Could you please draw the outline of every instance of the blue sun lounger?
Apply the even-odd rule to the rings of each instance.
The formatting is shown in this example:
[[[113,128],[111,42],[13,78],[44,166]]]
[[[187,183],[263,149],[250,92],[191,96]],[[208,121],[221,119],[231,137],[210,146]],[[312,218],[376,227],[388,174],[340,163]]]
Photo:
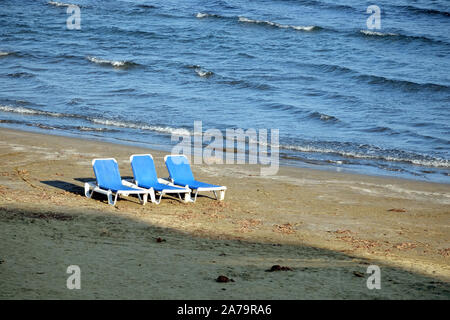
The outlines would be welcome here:
[[[185,198],[184,202],[189,202],[191,190],[188,188],[183,188],[175,186],[172,186],[166,183],[162,179],[158,179],[153,158],[151,154],[142,154],[138,155],[130,155],[130,161],[134,177],[134,184],[140,188],[149,189],[152,202],[159,204],[163,195],[166,194],[178,194],[181,201],[182,199],[180,194],[185,193]],[[156,192],[159,193],[159,199],[156,201]]]
[[[199,192],[206,191],[211,191],[214,193],[216,200],[224,200],[226,188],[225,186],[220,186],[206,183],[195,180],[188,160],[185,155],[167,155],[164,159],[167,168],[170,176],[170,180],[171,180],[173,184],[185,187],[195,191],[194,202],[196,201],[197,196]],[[219,197],[217,197],[218,190],[220,193]]]
[[[89,182],[85,183],[85,197],[91,198],[93,193],[95,192],[107,195],[109,205],[115,205],[119,195],[127,196],[133,194],[137,195],[142,205],[145,205],[150,191],[133,187],[133,185],[126,181],[121,179],[117,161],[111,157],[106,159],[94,159],[92,162],[94,173],[96,178],[96,182]],[[113,195],[115,196],[113,201]]]

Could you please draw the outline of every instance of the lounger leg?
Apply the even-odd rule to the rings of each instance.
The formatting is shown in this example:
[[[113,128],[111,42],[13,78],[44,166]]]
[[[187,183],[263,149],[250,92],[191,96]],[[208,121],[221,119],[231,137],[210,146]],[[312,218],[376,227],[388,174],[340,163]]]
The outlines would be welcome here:
[[[113,201],[113,196],[111,190],[109,190],[107,195],[108,199],[108,203],[115,206],[119,195],[119,193],[116,193]]]
[[[192,202],[193,202],[191,198],[191,194],[190,192],[186,192],[184,197],[184,201],[185,203]]]
[[[159,204],[160,204],[162,197],[164,193],[162,192],[160,192],[160,195],[158,200],[156,200],[156,196],[155,195],[155,199],[154,203],[158,205]]]
[[[213,193],[215,197],[216,200],[218,200],[217,194],[215,190],[214,189]]]
[[[144,205],[146,204],[148,198],[148,194],[147,193],[143,195],[143,196],[142,198],[140,194],[137,194],[138,197],[141,204]]]
[[[107,194],[108,202],[110,205],[114,205],[114,203],[112,197],[112,192],[109,190]]]
[[[85,195],[87,198],[91,198],[93,193],[93,189],[91,192],[90,187],[91,186],[87,183],[84,184],[84,189]]]
[[[196,190],[194,197],[193,203],[194,202],[196,202],[197,196],[198,194],[198,190]]]
[[[145,195],[144,193],[143,200],[143,205],[145,205],[147,203],[148,199],[148,193],[146,193]]]
[[[149,192],[150,197],[150,201],[153,203],[156,203],[156,199],[155,192],[153,188],[151,188]]]
[[[225,197],[225,190],[221,190],[219,193],[219,201],[223,201]]]

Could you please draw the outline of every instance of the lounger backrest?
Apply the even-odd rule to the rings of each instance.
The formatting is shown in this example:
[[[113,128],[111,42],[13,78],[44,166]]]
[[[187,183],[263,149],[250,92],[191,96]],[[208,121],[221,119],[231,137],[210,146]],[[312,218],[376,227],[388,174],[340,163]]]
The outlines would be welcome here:
[[[115,159],[95,159],[93,162],[93,167],[94,173],[96,177],[98,186],[105,189],[109,189],[112,187],[117,186],[122,184],[119,170],[118,165]]]
[[[181,155],[170,155],[165,157],[165,163],[169,173],[170,177],[176,182],[180,182],[187,183],[195,180],[188,160],[185,156]]]
[[[130,157],[132,169],[135,181],[137,181],[139,185],[152,185],[158,182],[157,174],[152,156],[150,155],[134,155]]]

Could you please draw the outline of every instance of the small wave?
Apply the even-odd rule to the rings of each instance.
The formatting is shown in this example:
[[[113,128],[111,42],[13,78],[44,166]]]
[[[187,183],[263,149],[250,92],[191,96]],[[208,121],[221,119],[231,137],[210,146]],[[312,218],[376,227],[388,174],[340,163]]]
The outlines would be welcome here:
[[[78,98],[74,98],[72,99],[66,104],[71,105],[76,105],[80,104],[83,100],[84,99]]]
[[[406,41],[420,41],[428,43],[437,43],[441,44],[448,45],[448,42],[434,38],[426,37],[428,36],[396,33],[385,33],[377,31],[365,30],[360,30],[360,34],[364,37],[370,37],[384,39],[396,39]]]
[[[215,74],[211,71],[204,70],[201,66],[197,65],[188,65],[187,68],[191,69],[195,69],[194,70],[198,76],[205,78],[208,78],[214,75]]]
[[[139,65],[138,64],[131,61],[122,61],[108,60],[90,56],[89,56],[85,58],[87,59],[87,60],[96,64],[102,65],[111,66],[115,68],[127,68],[135,66]]]
[[[399,134],[400,133],[393,130],[394,129],[384,126],[373,126],[375,127],[370,127],[363,130],[364,132],[375,133],[388,133],[392,135],[397,134]]]
[[[291,114],[293,113],[296,114],[303,114],[304,112],[303,110],[295,106],[290,104],[274,103],[270,103],[262,106],[265,107],[263,108],[270,110],[274,110],[285,111]]]
[[[450,90],[450,86],[447,86],[443,84],[431,83],[420,83],[408,80],[388,78],[386,77],[369,74],[361,73],[360,72],[344,66],[323,64],[316,64],[302,63],[299,65],[306,66],[311,66],[326,72],[332,72],[342,74],[348,74],[355,78],[359,80],[365,81],[370,84],[384,85],[388,85],[406,90],[418,90],[441,91],[445,91]],[[315,93],[311,91],[306,94],[315,96]]]
[[[322,113],[317,112],[313,112],[311,115],[311,117],[316,118],[322,121],[328,122],[329,121],[334,122],[338,122],[339,120],[339,119],[333,116]]]
[[[157,126],[117,120],[113,120],[104,118],[96,118],[73,114],[66,114],[46,111],[22,107],[0,105],[0,111],[17,113],[22,114],[65,118],[76,118],[85,120],[95,124],[124,128],[143,130],[156,132],[165,134],[186,135],[190,134],[189,130],[181,128],[175,128],[167,126]],[[82,126],[77,127],[69,127],[72,129],[76,129],[82,131],[117,131],[109,128],[97,128]]]
[[[20,121],[12,120],[4,119],[0,119],[0,123],[13,124],[24,124],[24,122]]]
[[[268,21],[255,20],[244,17],[239,17],[239,22],[249,23],[260,24],[271,26],[279,28],[290,29],[292,29],[300,31],[310,31],[317,30],[321,27],[313,26],[305,26],[285,25],[274,22]]]
[[[132,88],[125,88],[121,89],[118,89],[109,91],[112,93],[131,93],[136,91],[136,89]]]
[[[248,88],[265,91],[268,90],[272,90],[274,87],[266,83],[259,83],[243,80],[236,80],[232,79],[234,80],[219,80],[218,83],[226,84],[227,85],[236,86],[243,89]]]
[[[366,81],[370,84],[385,84],[394,86],[402,88],[402,89],[415,91],[420,90],[442,91],[446,91],[450,90],[450,87],[444,85],[432,83],[419,83],[407,80],[395,79],[388,78],[380,76],[365,74],[361,74],[355,77],[357,78]]]
[[[320,64],[311,64],[311,65],[320,69],[327,72],[337,72],[345,74],[346,73],[350,73],[355,72],[355,71],[349,68],[342,66],[338,65]]]
[[[49,130],[55,130],[56,128],[54,127],[42,124],[38,123],[40,124],[26,124],[29,126],[34,126],[42,129]]]
[[[407,11],[412,11],[418,13],[432,15],[440,15],[448,17],[450,17],[450,12],[438,10],[437,9],[423,8],[410,5],[405,5],[407,6],[398,6],[401,8],[406,10]]]
[[[36,127],[47,130],[52,130],[57,129],[54,127],[39,123],[30,123],[23,121],[10,120],[6,120],[0,119],[0,124],[2,123],[9,124],[24,125],[30,127]]]
[[[91,132],[117,132],[118,130],[111,129],[102,127],[93,127],[79,126],[74,128],[80,131]]]
[[[89,118],[88,120],[94,123],[99,124],[118,127],[134,129],[145,130],[157,132],[166,134],[185,135],[189,135],[190,131],[186,129],[181,128],[177,128],[158,126],[145,125],[131,122],[127,122],[123,121],[113,120],[98,118]]]
[[[202,19],[203,18],[212,17],[218,18],[222,17],[216,14],[202,13],[200,12],[196,14],[196,18]]]
[[[157,7],[153,5],[144,4],[140,4],[138,5],[137,6],[137,7],[145,9],[153,9],[157,8]]]
[[[168,134],[186,135],[191,134],[189,130],[181,128],[174,128],[166,126],[155,126],[123,121],[107,119],[105,118],[96,118],[73,114],[66,114],[46,111],[22,107],[18,107],[10,106],[0,105],[0,111],[31,115],[40,115],[52,117],[69,118],[76,118],[81,119],[97,124],[126,128],[135,129],[145,130]],[[89,127],[75,127],[80,130],[89,131],[99,130],[103,131],[108,130],[112,130],[107,128],[97,129],[99,128],[86,129]]]
[[[75,4],[71,4],[59,2],[53,1],[49,1],[48,4],[51,5],[59,7],[68,7],[73,5]]]
[[[328,154],[334,154],[348,158],[362,159],[387,161],[392,162],[401,162],[428,167],[433,167],[450,168],[450,159],[434,158],[430,156],[415,155],[411,154],[412,155],[405,154],[405,156],[397,155],[382,154],[383,151],[386,153],[406,153],[400,151],[390,150],[379,150],[381,153],[376,154],[372,154],[360,152],[340,150],[336,148],[319,147],[308,145],[303,146],[293,145],[279,145],[279,148],[282,149],[303,152],[308,152]]]
[[[42,115],[56,117],[61,117],[68,116],[63,114],[59,113],[45,111],[28,108],[22,107],[16,107],[10,106],[0,105],[0,111],[7,112],[17,113],[21,114],[38,115]]]
[[[249,58],[253,59],[256,57],[248,53],[244,52],[239,52],[238,55],[243,57],[245,58]]]
[[[321,27],[317,26],[305,26],[287,25],[274,22],[270,21],[256,20],[247,18],[242,16],[238,16],[237,18],[239,22],[265,25],[285,29],[291,29],[299,31],[314,31],[322,29]],[[195,15],[197,19],[209,18],[234,19],[237,17],[229,16],[223,16],[216,14],[204,13],[200,12]]]
[[[197,69],[202,67],[199,65],[187,65],[186,67],[190,69]]]
[[[361,33],[368,36],[379,36],[383,37],[388,36],[398,36],[398,34],[392,33],[384,33],[376,31],[366,30],[360,30]]]
[[[30,78],[35,77],[35,75],[30,73],[24,72],[17,72],[19,73],[15,73],[7,74],[8,77],[15,78]]]
[[[13,52],[10,52],[0,51],[0,57],[5,57],[13,54]]]
[[[211,76],[215,74],[211,71],[205,71],[200,69],[196,69],[195,72],[196,72],[198,76],[205,78],[211,77]]]

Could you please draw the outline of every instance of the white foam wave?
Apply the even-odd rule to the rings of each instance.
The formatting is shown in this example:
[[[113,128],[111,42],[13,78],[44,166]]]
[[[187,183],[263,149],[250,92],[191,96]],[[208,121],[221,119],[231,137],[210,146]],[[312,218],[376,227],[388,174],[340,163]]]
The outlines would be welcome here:
[[[48,4],[55,6],[62,7],[66,7],[74,5],[72,4],[65,3],[53,1],[49,1]]]
[[[338,154],[338,155],[350,158],[369,159],[375,159],[388,161],[393,162],[406,162],[411,163],[417,165],[429,167],[435,167],[450,168],[450,160],[446,159],[441,159],[437,158],[433,159],[413,159],[390,156],[364,154],[362,153],[352,152],[326,148],[321,148],[310,146],[281,145],[279,145],[279,148],[289,150],[304,152],[324,153],[333,154]]]
[[[196,14],[196,18],[202,19],[203,18],[211,17],[218,18],[226,18],[224,17],[216,14],[204,13],[200,12]]]
[[[200,13],[200,12],[196,14],[196,17],[199,18],[204,18],[210,16],[209,14],[205,13]]]
[[[324,114],[320,114],[319,118],[321,119],[319,120],[326,121],[337,121],[339,120],[335,117],[330,115]]]
[[[215,74],[211,71],[209,71],[202,69],[202,67],[198,65],[189,65],[188,68],[194,69],[194,70],[198,76],[207,78],[213,75]]]
[[[98,118],[89,118],[73,114],[65,114],[54,112],[45,111],[33,109],[22,107],[16,107],[4,105],[0,105],[0,111],[31,115],[42,115],[54,117],[79,118],[82,118],[96,124],[100,124],[110,126],[135,129],[146,130],[168,134],[183,135],[190,135],[191,133],[189,130],[181,128],[177,128],[158,126],[145,125],[129,122],[113,120]],[[106,128],[93,128],[82,126],[77,128],[82,131],[106,131]]]
[[[364,30],[360,30],[361,33],[366,35],[373,36],[396,36],[399,34],[391,33],[384,33],[376,31]]]
[[[130,64],[130,62],[126,61],[122,61],[108,60],[89,56],[85,58],[91,62],[102,65],[110,65],[116,68],[120,68]]]
[[[206,71],[199,69],[194,70],[196,71],[197,75],[199,75],[201,77],[207,78],[213,75],[213,72],[210,71]]]
[[[80,131],[86,131],[91,132],[89,131],[98,132],[112,131],[106,128],[98,128],[92,127],[80,126],[75,128],[79,130]]]
[[[301,31],[312,31],[318,27],[314,26],[303,26],[287,25],[281,24],[274,22],[269,21],[255,20],[244,17],[239,17],[239,21],[242,22],[248,23],[263,24],[272,26],[280,28],[284,28],[288,29],[288,28]]]
[[[43,115],[57,117],[64,117],[64,115],[60,113],[50,112],[46,111],[38,110],[22,107],[16,107],[4,105],[0,105],[0,111],[6,112],[10,112],[23,114],[38,115]]]
[[[97,118],[91,118],[90,121],[94,123],[103,125],[119,127],[135,129],[152,131],[157,132],[168,134],[181,135],[189,135],[191,134],[189,130],[180,128],[174,128],[166,126],[166,127],[159,126],[143,125],[130,122],[126,122],[122,121],[112,120]]]

